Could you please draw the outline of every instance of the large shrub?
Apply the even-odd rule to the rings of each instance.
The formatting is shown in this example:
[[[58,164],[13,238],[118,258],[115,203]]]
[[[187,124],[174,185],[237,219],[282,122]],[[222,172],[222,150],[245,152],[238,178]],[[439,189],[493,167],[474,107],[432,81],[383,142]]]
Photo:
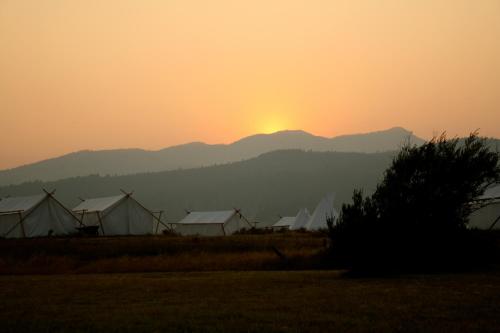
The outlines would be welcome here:
[[[352,204],[343,205],[338,223],[330,223],[330,235],[332,242],[332,253],[338,261],[355,266],[372,267],[380,267],[386,265],[397,267],[431,264],[442,264],[442,261],[455,261],[468,250],[464,237],[469,214],[476,208],[471,203],[484,192],[486,187],[500,180],[499,154],[489,149],[485,141],[473,133],[466,140],[453,139],[449,140],[443,135],[421,146],[405,145],[393,160],[383,179],[371,197],[363,197],[361,190],[354,191]]]

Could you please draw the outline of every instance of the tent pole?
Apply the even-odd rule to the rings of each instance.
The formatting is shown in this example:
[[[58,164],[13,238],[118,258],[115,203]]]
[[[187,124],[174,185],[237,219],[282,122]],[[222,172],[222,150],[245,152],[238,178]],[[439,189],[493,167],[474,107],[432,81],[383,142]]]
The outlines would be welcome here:
[[[45,200],[47,198],[47,194],[46,197],[45,197],[30,210],[25,216],[21,218],[19,222],[5,234],[5,236],[12,232],[20,223],[24,231],[24,227],[23,222],[28,216],[30,216],[32,212],[36,210]],[[22,213],[20,210],[18,213]],[[27,235],[23,236],[26,237],[26,236]]]
[[[42,190],[52,199],[61,207],[67,212],[74,218],[75,218],[80,225],[81,226],[83,226],[82,221],[81,221],[74,215],[72,211],[71,211],[67,208],[53,196],[55,189],[54,191],[50,193],[44,189]]]
[[[223,232],[223,235],[226,236],[226,232],[224,226],[224,224],[220,224]]]
[[[155,229],[155,234],[158,234],[159,224],[160,223],[157,223],[156,230]],[[161,219],[161,214],[162,216],[163,211],[161,211],[160,210],[158,219]]]
[[[13,211],[11,212],[4,212],[1,214],[0,215],[8,215],[13,214],[15,213],[19,215],[19,221],[10,229],[5,233],[0,236],[4,237],[11,233],[17,226],[21,224],[22,218],[22,211]]]
[[[239,214],[240,218],[243,218],[245,221],[250,227],[251,229],[252,227],[252,225],[251,224],[246,217],[242,214],[240,209],[234,209],[237,214]]]
[[[171,227],[164,223],[158,218],[148,209],[145,207],[139,202],[132,197],[130,195],[129,198],[133,200],[135,202],[145,210],[151,215],[152,215],[154,219],[155,219],[164,226],[171,230],[172,231],[174,230]],[[162,210],[161,212],[163,212]]]
[[[99,211],[96,212],[98,217],[99,222],[102,232],[103,236],[105,236],[105,234],[101,218],[100,213]]]
[[[492,230],[493,228],[497,223],[500,219],[500,214],[489,228],[488,230]]]
[[[20,212],[18,212],[20,222],[20,226],[22,231],[23,238],[26,238],[26,233],[24,227],[24,223],[21,221],[23,220],[22,217],[22,213]]]

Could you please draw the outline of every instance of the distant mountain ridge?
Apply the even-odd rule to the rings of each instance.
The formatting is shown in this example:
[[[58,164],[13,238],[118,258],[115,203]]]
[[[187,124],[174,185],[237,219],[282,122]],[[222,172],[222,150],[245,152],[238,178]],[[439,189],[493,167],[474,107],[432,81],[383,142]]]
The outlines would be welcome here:
[[[150,151],[139,149],[124,149],[93,151],[81,151],[6,170],[0,171],[0,186],[38,180],[43,181],[49,181],[79,176],[96,175],[120,175],[194,168],[234,162],[249,159],[271,151],[291,149],[309,150],[320,152],[328,151],[369,153],[391,151],[396,150],[407,140],[417,145],[422,144],[424,140],[415,136],[409,131],[400,127],[396,127],[387,130],[361,134],[346,135],[329,138],[318,136],[299,130],[278,132],[271,134],[259,134],[247,137],[230,144],[217,144],[213,145],[197,142],[174,146],[156,151]]]

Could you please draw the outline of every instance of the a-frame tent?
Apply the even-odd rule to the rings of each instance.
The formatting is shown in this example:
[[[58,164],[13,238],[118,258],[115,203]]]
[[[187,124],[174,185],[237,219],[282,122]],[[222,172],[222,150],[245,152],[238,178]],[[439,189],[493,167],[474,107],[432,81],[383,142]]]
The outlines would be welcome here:
[[[238,209],[232,209],[234,210],[220,211],[188,212],[184,219],[176,223],[172,224],[175,232],[181,235],[217,236],[222,236],[234,234],[236,232],[245,228],[252,228],[252,226],[248,220],[244,217]]]
[[[304,228],[310,219],[311,218],[311,214],[309,212],[307,208],[302,208],[298,213],[295,218],[294,224],[292,225],[290,229],[293,230],[298,230]]]
[[[3,198],[0,202],[0,237],[9,238],[41,237],[50,236],[58,236],[75,234],[80,223],[75,215],[54,197],[54,192],[49,192],[44,190],[44,194],[22,197],[13,197]]]
[[[315,209],[308,222],[306,223],[305,228],[307,230],[312,230],[310,231],[324,229],[328,228],[327,223],[327,218],[333,217],[335,220],[338,216],[338,213],[333,206],[334,199],[335,195],[331,193],[325,196],[319,203]]]
[[[143,235],[156,233],[159,224],[163,225],[168,228],[155,214],[132,197],[132,193],[127,193],[122,190],[123,194],[115,196],[86,199],[72,210],[80,219],[83,225],[87,227],[94,226],[98,226],[100,235],[110,236],[117,235]]]

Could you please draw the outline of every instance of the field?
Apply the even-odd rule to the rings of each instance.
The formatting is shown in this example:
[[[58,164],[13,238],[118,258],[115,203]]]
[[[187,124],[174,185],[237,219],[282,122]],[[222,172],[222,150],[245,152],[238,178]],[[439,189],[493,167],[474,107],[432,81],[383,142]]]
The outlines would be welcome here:
[[[343,332],[347,331],[462,332],[492,332],[500,330],[500,274],[472,274],[429,276],[410,276],[388,279],[344,279],[335,271],[285,271],[263,272],[248,271],[244,272],[210,272],[30,276],[0,276],[0,320],[3,332],[156,332],[163,331],[186,332]]]
[[[500,271],[423,275],[405,275],[382,278],[349,278],[341,270],[325,269],[323,257],[326,241],[322,234],[243,235],[218,238],[154,237],[0,240],[0,320],[2,332],[301,332],[357,332],[361,331],[424,332],[500,332]]]
[[[76,238],[5,239],[0,241],[0,274],[43,274],[157,272],[190,271],[303,269],[324,268],[320,258],[326,247],[326,239],[323,234],[299,233],[287,234],[237,235],[229,237],[207,237],[209,238],[164,236]]]

